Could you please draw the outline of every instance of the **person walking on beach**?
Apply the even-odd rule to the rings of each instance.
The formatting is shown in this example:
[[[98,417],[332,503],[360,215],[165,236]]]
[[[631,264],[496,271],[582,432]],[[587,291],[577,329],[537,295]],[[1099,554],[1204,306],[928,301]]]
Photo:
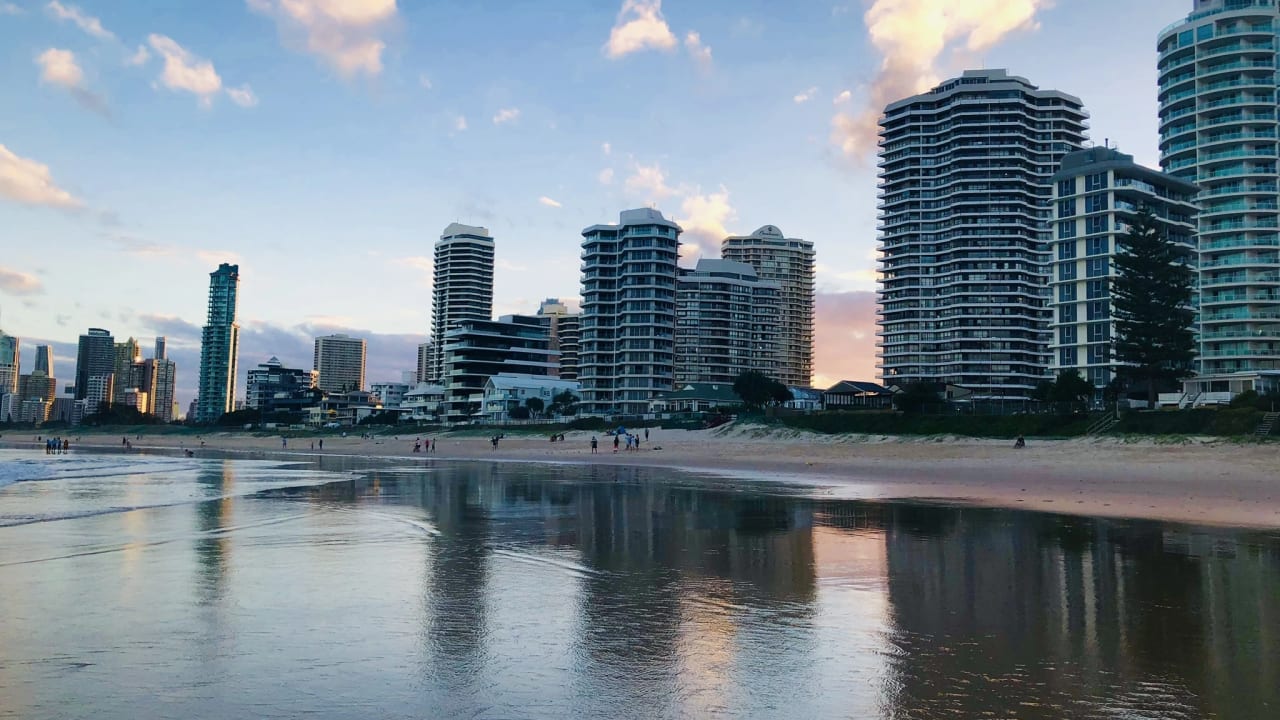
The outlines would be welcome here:
[[[431,451],[433,454],[436,450],[436,440],[432,438],[431,443]]]
[[[647,441],[649,438],[649,429],[646,427],[644,430],[644,439]]]
[[[318,440],[318,446],[319,450],[323,451],[323,439]]]
[[[283,436],[281,438],[282,445],[282,449],[287,447],[287,438]]]
[[[613,452],[616,453],[618,452],[619,444],[619,436],[615,433],[613,441]]]
[[[590,441],[590,448],[591,454],[598,454],[598,441],[597,437],[593,435]]]

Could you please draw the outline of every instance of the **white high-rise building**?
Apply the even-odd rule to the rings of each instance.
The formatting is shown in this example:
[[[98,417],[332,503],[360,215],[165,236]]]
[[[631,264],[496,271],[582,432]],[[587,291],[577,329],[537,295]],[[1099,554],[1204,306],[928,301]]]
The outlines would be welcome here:
[[[1113,262],[1134,215],[1144,207],[1152,210],[1164,239],[1178,247],[1187,264],[1194,265],[1196,208],[1193,201],[1198,188],[1193,184],[1134,163],[1133,157],[1103,146],[1074,152],[1064,157],[1060,171],[1052,178],[1054,209],[1051,278],[1053,316],[1050,371],[1053,376],[1072,369],[1095,386],[1099,400],[1119,368],[1112,351],[1116,322],[1111,302],[1111,283],[1116,274]]]
[[[786,238],[776,226],[766,225],[747,236],[728,237],[722,242],[721,254],[723,259],[745,263],[752,267],[761,281],[778,283],[779,289],[779,303],[775,319],[778,329],[778,358],[771,376],[790,387],[807,387],[811,385],[813,372],[815,298],[815,255],[813,243],[802,239]]]
[[[1191,14],[1158,33],[1159,106],[1161,163],[1166,172],[1199,185],[1199,293],[1200,352],[1193,393],[1280,389],[1280,170],[1277,166],[1277,67],[1280,38],[1280,10],[1274,0],[1195,0]]]
[[[464,320],[492,320],[494,263],[495,243],[488,229],[453,223],[446,227],[434,249],[430,377],[420,379],[434,383],[441,380],[444,370],[444,335]]]
[[[968,388],[978,397],[1025,397],[1047,375],[1049,362],[1048,232],[1050,181],[1065,154],[1080,148],[1085,139],[1086,115],[1078,98],[1059,91],[1039,89],[1026,80],[995,69],[967,71],[927,92],[889,104],[880,121],[880,262],[878,366],[885,385],[900,386],[915,383],[952,384]]]
[[[18,337],[6,334],[0,331],[0,395],[9,394],[17,394],[19,377],[21,372],[20,363],[21,352],[20,341]]]
[[[238,265],[223,263],[210,276],[206,324],[203,329],[197,403],[194,421],[201,423],[215,422],[224,414],[235,410],[238,361],[239,326],[237,320],[238,286]]]
[[[649,402],[657,393],[672,390],[674,375],[675,297],[680,227],[653,208],[622,210],[618,225],[594,225],[582,230],[582,313],[578,376],[582,390],[582,413],[602,415],[637,415],[647,413]]]
[[[778,370],[779,356],[778,339],[782,331],[779,283],[761,280],[752,265],[727,259],[699,259],[693,270],[682,270],[677,286],[676,301],[676,347],[675,382],[679,387],[689,383],[712,383],[732,385],[741,373],[754,370],[780,380]]]
[[[316,387],[326,392],[335,393],[364,390],[366,365],[366,340],[359,338],[354,338],[344,334],[337,334],[314,338],[313,369],[318,373]]]
[[[581,314],[570,312],[568,307],[557,298],[548,298],[541,303],[537,315],[548,323],[552,351],[557,353],[559,360],[558,377],[564,380],[576,381],[578,374],[579,350],[581,323]]]

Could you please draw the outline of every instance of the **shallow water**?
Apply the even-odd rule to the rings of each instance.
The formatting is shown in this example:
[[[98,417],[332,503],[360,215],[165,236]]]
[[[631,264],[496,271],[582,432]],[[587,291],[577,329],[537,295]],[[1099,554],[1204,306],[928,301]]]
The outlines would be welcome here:
[[[18,480],[0,491],[0,718],[469,717],[1280,718],[1280,533],[1249,532],[1010,511],[832,500],[820,489],[702,478],[666,470],[480,463],[406,467],[329,457],[319,466],[240,460],[73,455],[63,458],[0,451],[0,476]]]

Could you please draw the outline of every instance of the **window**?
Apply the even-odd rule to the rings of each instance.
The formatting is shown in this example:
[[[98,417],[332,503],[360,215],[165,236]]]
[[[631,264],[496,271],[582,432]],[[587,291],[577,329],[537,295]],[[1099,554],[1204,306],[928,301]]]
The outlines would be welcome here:
[[[1088,372],[1088,380],[1096,387],[1105,387],[1109,382],[1109,375],[1110,371],[1106,368],[1090,368]]]
[[[1183,47],[1191,45],[1193,41],[1193,31],[1188,30],[1179,33],[1178,40],[1179,47]]]
[[[1058,202],[1058,218],[1064,218],[1074,216],[1077,210],[1077,200],[1073,198],[1066,200],[1062,200]]]
[[[1058,309],[1059,322],[1076,322],[1078,313],[1076,304],[1066,304],[1060,306]]]
[[[1103,215],[1096,215],[1086,218],[1086,234],[1098,234],[1107,232],[1107,216]]]
[[[1058,265],[1058,281],[1074,280],[1077,276],[1077,266],[1076,262],[1066,262]]]
[[[1211,39],[1214,34],[1214,28],[1213,24],[1207,24],[1196,28],[1196,39],[1200,41]]]
[[[1087,319],[1091,321],[1109,319],[1110,315],[1109,302],[1105,301],[1094,301],[1088,303]]]
[[[1077,293],[1076,284],[1059,285],[1058,292],[1058,300],[1061,302],[1071,302],[1076,300]]]
[[[1108,207],[1108,193],[1098,193],[1100,194],[1090,195],[1085,197],[1085,213],[1093,213],[1105,211]],[[1105,174],[1101,176],[1105,182]]]
[[[1068,239],[1076,236],[1076,222],[1073,220],[1058,222],[1058,233],[1057,237],[1060,239]]]
[[[1099,280],[1089,280],[1087,283],[1087,298],[1092,299],[1109,297],[1109,282],[1105,279]]]
[[[1063,347],[1059,349],[1059,366],[1065,368],[1075,367],[1077,359],[1077,348],[1073,347]]]
[[[1107,345],[1091,345],[1088,349],[1089,364],[1104,364],[1110,362],[1110,347]]]
[[[1103,172],[1086,176],[1085,181],[1085,192],[1091,192],[1101,190],[1107,188],[1107,173]]]
[[[1073,325],[1069,326],[1064,326],[1059,328],[1059,344],[1064,345],[1077,344],[1077,328]]]
[[[1065,197],[1076,194],[1077,190],[1077,177],[1058,181],[1058,197]]]
[[[1065,260],[1075,258],[1077,254],[1077,245],[1075,242],[1059,243],[1058,246],[1058,260]]]
[[[1088,256],[1103,255],[1108,254],[1110,249],[1109,238],[1103,237],[1097,237],[1093,238],[1088,238],[1086,242],[1086,253]],[[1105,218],[1098,218],[1103,219],[1105,223]]]
[[[1088,326],[1088,341],[1092,343],[1104,342],[1110,340],[1110,324],[1105,322],[1093,323]]]
[[[1105,257],[1087,259],[1086,267],[1086,276],[1092,278],[1105,276],[1109,274],[1109,258]]]

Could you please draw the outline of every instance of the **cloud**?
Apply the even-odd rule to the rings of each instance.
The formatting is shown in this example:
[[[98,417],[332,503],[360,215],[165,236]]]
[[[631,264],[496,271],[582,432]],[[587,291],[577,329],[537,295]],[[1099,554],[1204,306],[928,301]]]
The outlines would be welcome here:
[[[117,36],[104,28],[98,18],[84,14],[82,10],[75,6],[64,6],[57,0],[53,0],[45,6],[53,16],[61,21],[69,21],[75,24],[82,30],[92,36],[106,40],[115,40]]]
[[[704,70],[710,68],[712,57],[712,52],[710,47],[703,44],[699,33],[695,31],[688,31],[685,37],[684,45],[691,58],[693,58]]]
[[[563,204],[549,197],[545,196],[541,196],[538,200],[539,203],[545,206],[553,208],[561,208]]]
[[[604,168],[599,173],[597,177],[598,182],[603,185],[609,185],[613,183],[614,177],[614,170],[611,168]]]
[[[0,290],[10,295],[19,296],[28,296],[41,294],[44,290],[42,284],[38,278],[31,274],[9,269],[4,267],[0,267]]]
[[[877,304],[876,293],[869,291],[855,291],[835,293],[817,293],[815,297],[815,386],[827,388],[841,380],[874,380],[879,376],[875,367],[876,312]]]
[[[11,15],[15,16],[24,14],[24,10],[16,5],[8,2],[0,2],[0,15]]]
[[[102,233],[102,237],[110,242],[126,253],[144,257],[172,256],[176,250],[175,246],[161,244],[145,240],[132,235],[116,232]]]
[[[228,95],[233,102],[241,107],[252,107],[258,105],[258,98],[247,83],[238,88],[227,88],[226,91]]]
[[[729,203],[729,191],[722,185],[717,193],[704,194],[698,189],[685,197],[681,205],[681,215],[676,219],[684,231],[681,239],[685,244],[682,248],[687,258],[717,256],[723,239],[730,234],[725,224],[736,219],[736,212]]]
[[[612,148],[611,143],[607,142],[603,142],[601,146],[602,153],[607,156],[612,154]]]
[[[627,191],[633,195],[639,196],[646,202],[656,202],[675,195],[679,192],[674,188],[666,184],[666,176],[659,165],[646,166],[635,164],[631,175],[627,177],[624,184]]]
[[[802,104],[808,102],[814,97],[818,90],[816,86],[810,87],[804,91],[793,96],[793,102],[797,104]]]
[[[606,57],[616,59],[632,53],[650,49],[669,51],[675,48],[678,42],[661,13],[661,0],[625,0],[604,49]]]
[[[862,159],[875,151],[878,139],[878,120],[887,104],[926,90],[937,84],[939,59],[949,49],[980,53],[995,45],[1013,31],[1037,29],[1036,13],[1050,4],[1050,0],[875,0],[863,18],[870,39],[882,58],[881,65],[867,92],[863,107],[855,112],[840,112],[832,118],[832,141],[848,159]]]
[[[151,54],[144,45],[139,45],[134,53],[124,61],[126,65],[136,67],[144,65],[149,61]]]
[[[459,115],[455,117],[454,126],[455,131],[460,132],[466,131],[468,128],[468,123],[465,116]]]
[[[429,90],[433,88],[433,84],[430,78],[424,73],[420,73],[418,79],[420,87],[424,89]]]
[[[513,122],[519,119],[521,112],[518,108],[505,108],[501,109],[493,116],[492,120],[495,125],[500,125]]]
[[[211,62],[198,58],[167,36],[152,34],[147,38],[150,46],[161,55],[164,61],[164,68],[159,81],[170,90],[190,92],[199,98],[201,106],[209,107],[213,99],[222,89],[222,81]]]
[[[84,85],[84,77],[83,72],[76,59],[74,53],[68,50],[49,48],[40,54],[35,61],[41,67],[41,82],[62,87],[84,108],[105,115],[110,114],[105,101],[102,97],[88,90]]]
[[[48,166],[33,160],[18,156],[4,145],[0,143],[0,196],[20,203],[32,205],[45,205],[53,207],[73,209],[83,207],[82,202],[54,183]]]
[[[397,0],[246,0],[250,9],[274,18],[281,33],[289,43],[295,42],[294,38],[304,38],[305,51],[318,57],[346,79],[362,74],[369,77],[378,76],[383,69],[382,54],[386,47],[383,35],[394,23],[397,17]]]
[[[850,90],[845,90],[837,94],[833,100],[833,105],[839,105],[851,102],[852,98],[852,94]]]

